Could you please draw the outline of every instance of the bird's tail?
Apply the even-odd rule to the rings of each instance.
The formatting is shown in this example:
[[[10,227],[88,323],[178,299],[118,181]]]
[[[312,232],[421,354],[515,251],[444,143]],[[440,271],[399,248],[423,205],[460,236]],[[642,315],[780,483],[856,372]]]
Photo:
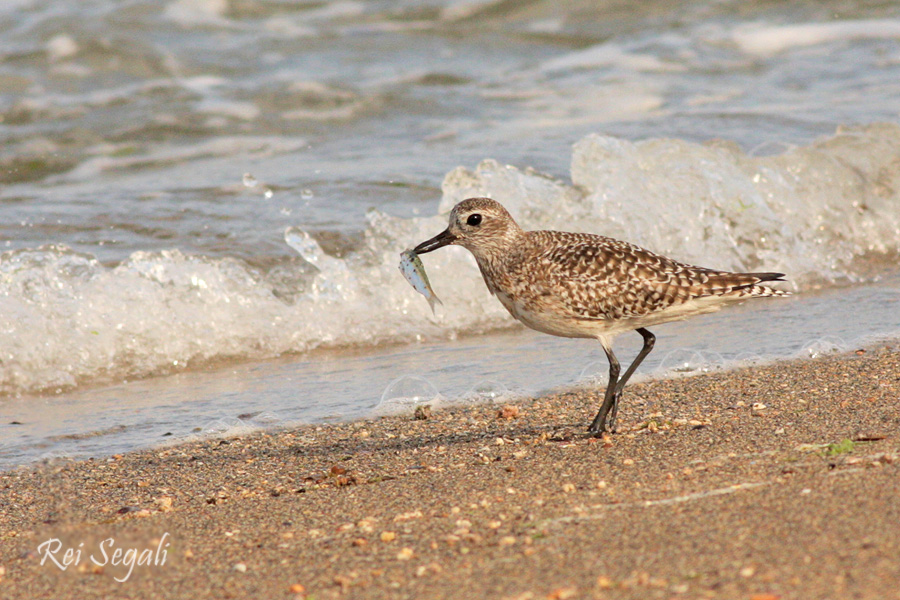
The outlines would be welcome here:
[[[785,274],[773,272],[766,272],[762,273],[742,273],[737,275],[742,278],[747,282],[735,286],[734,291],[739,295],[745,297],[774,297],[789,296],[793,294],[788,291],[772,288],[758,283],[767,282],[785,281]]]
[[[705,285],[706,289],[704,295],[726,296],[736,298],[791,296],[791,292],[780,290],[760,284],[766,282],[785,281],[783,273],[768,272],[762,273],[742,273],[718,272],[711,276],[709,280]]]

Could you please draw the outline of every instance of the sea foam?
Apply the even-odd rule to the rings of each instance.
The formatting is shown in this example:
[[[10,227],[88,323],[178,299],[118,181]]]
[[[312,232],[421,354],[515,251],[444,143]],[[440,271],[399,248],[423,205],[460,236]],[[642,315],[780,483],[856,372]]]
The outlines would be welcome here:
[[[422,257],[432,283],[444,303],[433,316],[426,302],[408,286],[396,269],[400,252],[446,228],[447,211],[458,201],[469,196],[491,196],[504,204],[526,229],[547,228],[593,232],[621,238],[691,263],[729,270],[776,270],[788,273],[788,286],[797,290],[865,281],[895,269],[900,246],[900,126],[877,124],[840,130],[836,135],[774,156],[756,157],[745,154],[733,143],[718,141],[701,145],[673,139],[650,139],[638,142],[590,134],[573,146],[571,183],[486,159],[474,169],[457,168],[447,175],[434,216],[406,218],[370,211],[359,251],[341,258],[330,256],[300,223],[287,227],[285,241],[298,253],[293,262],[258,269],[239,259],[193,256],[176,249],[159,252],[137,252],[114,266],[57,244],[0,255],[0,322],[5,342],[0,358],[0,394],[51,392],[86,384],[144,377],[227,360],[255,360],[329,347],[370,346],[445,338],[513,326],[513,321],[487,291],[470,254],[455,246]]]

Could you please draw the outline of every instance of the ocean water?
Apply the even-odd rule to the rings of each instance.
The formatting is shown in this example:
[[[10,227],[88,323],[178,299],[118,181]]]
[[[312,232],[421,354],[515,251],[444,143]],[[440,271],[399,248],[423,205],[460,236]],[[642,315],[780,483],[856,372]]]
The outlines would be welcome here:
[[[657,328],[659,341],[640,376],[666,376],[844,350],[900,335],[900,11],[895,3],[799,2],[597,2],[407,1],[227,2],[223,0],[117,1],[14,0],[0,5],[0,326],[0,468],[61,456],[103,456],[140,447],[249,429],[396,413],[419,401],[453,403],[501,400],[568,386],[601,384],[606,362],[597,342],[551,338],[521,329],[486,291],[471,257],[461,248],[446,248],[423,258],[442,305],[435,315],[398,272],[399,252],[441,231],[455,201],[482,194],[503,202],[524,227],[591,231],[618,237],[695,264],[724,269],[785,271],[795,295]],[[640,336],[622,335],[615,346],[623,362],[638,350]]]

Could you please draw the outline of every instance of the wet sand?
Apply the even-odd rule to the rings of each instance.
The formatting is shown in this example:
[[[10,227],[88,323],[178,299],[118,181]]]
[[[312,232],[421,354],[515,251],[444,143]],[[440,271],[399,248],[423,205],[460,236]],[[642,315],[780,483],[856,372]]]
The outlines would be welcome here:
[[[584,433],[598,402],[597,393],[576,391],[516,403],[437,411],[432,414],[278,431],[139,452],[122,456],[28,468],[0,474],[0,598],[506,598],[510,599],[619,598],[750,599],[900,598],[900,353],[883,345],[851,354],[629,386],[619,415],[624,432],[599,440]],[[71,550],[68,569],[60,568],[66,548]]]

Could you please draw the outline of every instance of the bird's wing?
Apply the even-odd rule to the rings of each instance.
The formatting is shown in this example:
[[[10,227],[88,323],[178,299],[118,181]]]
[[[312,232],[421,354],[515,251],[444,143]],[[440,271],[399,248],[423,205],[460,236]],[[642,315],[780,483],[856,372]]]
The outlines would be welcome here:
[[[589,234],[542,231],[530,233],[553,238],[535,246],[545,249],[532,258],[546,288],[539,291],[546,296],[555,296],[559,307],[580,318],[597,319],[618,319],[644,315],[699,297],[729,294],[737,290],[780,277],[778,273],[733,273],[692,266],[657,254],[626,242]]]

